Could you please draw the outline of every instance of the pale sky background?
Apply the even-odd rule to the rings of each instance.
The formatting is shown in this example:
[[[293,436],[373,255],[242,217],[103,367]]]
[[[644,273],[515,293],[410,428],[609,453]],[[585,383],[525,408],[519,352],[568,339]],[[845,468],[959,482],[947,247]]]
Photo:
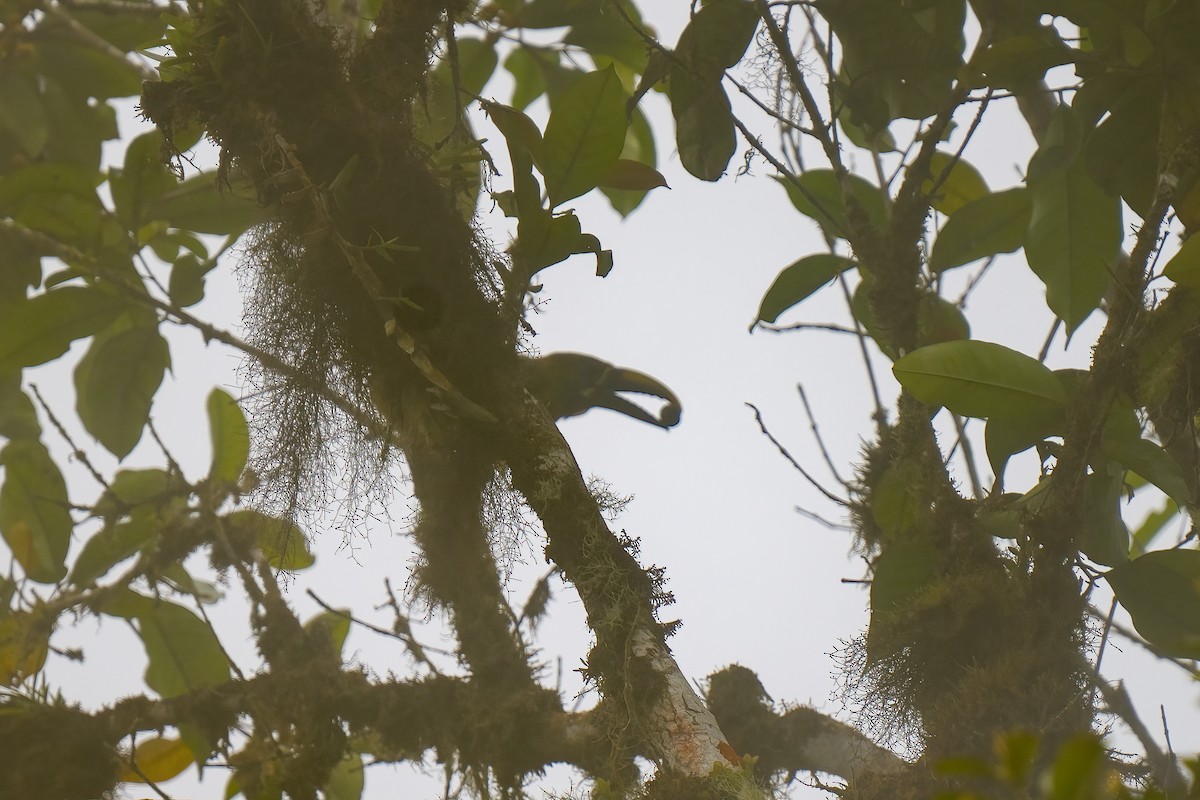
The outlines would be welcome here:
[[[841,522],[839,511],[807,484],[760,434],[747,401],[760,407],[773,433],[808,470],[837,490],[822,462],[794,387],[803,382],[824,439],[845,476],[871,431],[872,405],[856,340],[832,333],[746,333],[765,291],[782,266],[825,247],[814,223],[795,212],[761,160],[750,175],[735,177],[743,145],[722,182],[705,185],[683,172],[673,149],[673,126],[665,99],[654,93],[644,103],[658,137],[659,167],[673,188],[657,191],[624,223],[598,194],[573,201],[584,227],[615,253],[615,270],[604,280],[594,276],[592,258],[580,255],[541,273],[547,304],[532,320],[539,350],[578,350],[649,373],[672,387],[684,404],[682,424],[668,433],[607,411],[596,411],[561,424],[585,473],[598,475],[635,500],[614,526],[640,538],[642,563],[664,566],[677,603],[663,613],[685,624],[669,642],[685,674],[697,681],[734,661],[754,669],[776,701],[806,703],[851,722],[838,694],[834,650],[866,629],[869,603],[865,586],[841,582],[866,574],[846,532],[827,529],[796,512],[797,505]],[[376,519],[344,536],[333,515],[310,529],[319,563],[292,582],[288,598],[304,619],[320,611],[305,590],[387,628],[383,577],[402,587],[413,548],[404,528],[410,502],[398,494],[391,503],[392,523]],[[194,330],[170,329],[175,372],[157,396],[153,419],[190,480],[204,476],[210,458],[203,399],[215,384],[240,393],[239,355],[216,344],[207,347]],[[66,696],[90,707],[142,690],[145,659],[137,638],[117,620],[88,618],[55,634],[56,647],[84,646],[87,661],[80,665],[52,655],[47,674]],[[975,292],[967,309],[974,336],[1036,354],[1051,324],[1041,286],[1019,255],[1000,259]],[[1197,690],[1180,670],[1149,658],[1139,647],[1115,637],[1104,656],[1105,675],[1126,678],[1144,720],[1162,742],[1160,707],[1165,711],[1175,749],[1184,754],[1200,751],[1200,712]],[[997,103],[965,153],[995,190],[1016,185],[1034,145],[1013,107]],[[567,703],[580,688],[577,670],[590,642],[579,600],[561,584],[537,640],[551,685],[558,666]],[[229,601],[206,608],[223,643],[245,671],[257,666],[239,587],[228,586]],[[410,662],[399,643],[355,627],[346,644],[347,657],[382,674],[407,674]],[[409,766],[368,769],[366,798],[441,796],[441,778],[420,776]],[[240,329],[240,298],[233,272],[227,265],[210,274],[206,299],[194,313],[234,332]],[[60,362],[28,373],[67,420],[73,405],[69,368]],[[227,772],[210,768],[199,785],[193,771],[163,786],[174,798],[221,798]],[[788,313],[780,322],[847,320],[840,293],[830,289]],[[1102,321],[1097,313],[1079,330],[1066,354],[1059,339],[1050,359],[1051,366],[1084,366]],[[520,606],[545,568],[537,540],[508,583],[513,603]],[[644,12],[666,42],[674,42],[686,19],[686,2]],[[67,475],[74,501],[90,501],[99,491],[77,464],[70,464]],[[1029,486],[1036,460],[1028,453],[1008,468],[1010,490]],[[124,466],[159,465],[162,458],[148,436]],[[888,361],[877,353],[874,363],[886,403],[897,393]],[[735,98],[735,109],[770,143],[774,129]],[[501,67],[483,94],[507,103],[510,93]],[[427,644],[446,644],[435,621],[417,628]],[[501,136],[480,123],[495,156],[505,161]],[[116,465],[96,444],[88,449],[103,472]],[[66,449],[49,428],[44,438],[64,463]],[[1113,743],[1126,750],[1137,749],[1118,724]],[[976,271],[969,266],[947,276],[955,288]],[[123,114],[122,135],[139,130],[131,114]],[[1101,586],[1094,603],[1107,609],[1110,595]],[[799,788],[795,797],[829,797],[824,792]],[[567,770],[554,770],[552,784],[564,786]],[[541,122],[546,111],[540,104],[531,113]],[[131,786],[131,798],[151,794]]]

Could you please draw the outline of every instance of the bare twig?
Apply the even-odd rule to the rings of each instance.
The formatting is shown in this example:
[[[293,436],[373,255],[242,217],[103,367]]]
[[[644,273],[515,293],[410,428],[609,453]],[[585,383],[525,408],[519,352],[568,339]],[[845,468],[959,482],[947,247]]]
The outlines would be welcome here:
[[[797,384],[797,390],[807,417],[810,423],[810,429],[818,446],[820,452],[835,480],[844,487],[848,488],[849,484],[841,476],[834,463],[821,435],[812,409],[802,384]]]
[[[966,427],[961,416],[957,414],[951,414],[958,437],[958,442],[962,448],[964,461],[972,488],[973,496],[977,499],[984,498],[984,492],[977,468],[973,451],[973,447],[966,432]]]
[[[759,323],[756,328],[773,333],[782,333],[805,330],[811,330],[854,335],[862,335],[858,330],[834,323],[798,323],[786,325],[777,325],[769,323]]]
[[[110,489],[110,485],[104,477],[91,462],[86,452],[76,445],[68,432],[58,419],[41,393],[37,384],[30,383],[30,388],[50,422],[71,449],[73,457],[77,459],[88,471],[94,479],[107,490]]]
[[[1164,791],[1168,797],[1178,792],[1186,790],[1187,782],[1173,756],[1161,750],[1148,729],[1141,720],[1123,683],[1119,681],[1115,686],[1111,685],[1098,674],[1092,674],[1093,682],[1103,696],[1108,711],[1120,718],[1140,742],[1145,752],[1146,760],[1155,781]]]
[[[767,427],[760,411],[756,406],[750,403],[744,404],[753,411],[760,430],[794,468],[815,488],[831,501],[843,507],[849,507],[849,501],[839,497],[832,493],[824,487],[802,466],[796,460],[780,442],[772,435]]]

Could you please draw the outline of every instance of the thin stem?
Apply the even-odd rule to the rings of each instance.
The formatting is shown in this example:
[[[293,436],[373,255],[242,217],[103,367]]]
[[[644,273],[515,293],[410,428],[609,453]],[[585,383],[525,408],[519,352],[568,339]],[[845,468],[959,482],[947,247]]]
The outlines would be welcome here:
[[[810,429],[818,446],[820,452],[834,478],[845,488],[849,488],[849,485],[840,475],[823,440],[805,390],[802,384],[797,384],[797,390],[807,417],[810,423]]]
[[[754,405],[750,403],[744,404],[753,411],[761,431],[791,465],[815,488],[829,500],[843,507],[849,507],[849,501],[839,497],[828,490],[810,474],[770,432],[766,425],[760,410]]]

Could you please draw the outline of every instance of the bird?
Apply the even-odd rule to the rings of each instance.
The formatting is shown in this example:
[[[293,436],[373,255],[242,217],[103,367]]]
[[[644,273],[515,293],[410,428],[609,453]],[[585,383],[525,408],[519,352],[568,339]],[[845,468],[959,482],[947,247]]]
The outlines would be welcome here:
[[[675,394],[661,382],[650,376],[632,369],[616,366],[590,355],[571,352],[556,352],[537,357],[526,357],[521,360],[526,388],[543,403],[556,420],[581,415],[593,408],[606,408],[660,428],[669,429],[680,422],[681,406]],[[667,402],[656,416],[621,396],[617,392],[627,392],[655,396]]]

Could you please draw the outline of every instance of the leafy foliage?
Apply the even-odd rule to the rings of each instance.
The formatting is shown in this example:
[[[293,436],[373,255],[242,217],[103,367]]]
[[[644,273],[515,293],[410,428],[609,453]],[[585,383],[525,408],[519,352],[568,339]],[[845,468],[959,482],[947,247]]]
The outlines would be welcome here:
[[[371,761],[419,761],[431,750],[483,796],[519,797],[527,777],[563,760],[594,781],[593,797],[751,797],[802,769],[837,773],[849,798],[1041,796],[1050,798],[1196,796],[1195,785],[1144,741],[1149,789],[1124,784],[1095,736],[1087,614],[1093,588],[1107,585],[1153,652],[1178,659],[1200,659],[1200,563],[1194,532],[1200,483],[1200,252],[1192,234],[1200,227],[1200,6],[1191,3],[830,0],[794,4],[717,0],[696,4],[674,46],[661,40],[631,0],[500,0],[490,3],[241,4],[208,0],[175,10],[144,3],[24,3],[5,10],[0,31],[0,531],[12,563],[0,587],[0,752],[18,755],[0,780],[4,796],[68,798],[108,795],[121,783],[159,783],[214,758],[233,767],[227,796],[360,798]],[[751,331],[806,312],[827,295],[845,300],[840,330],[894,363],[895,403],[878,398],[873,430],[838,502],[869,570],[871,625],[848,655],[850,693],[884,729],[911,729],[924,751],[917,767],[809,707],[775,709],[752,671],[733,666],[713,676],[707,706],[696,697],[668,650],[663,571],[638,564],[636,540],[613,533],[546,411],[522,347],[538,273],[585,253],[604,277],[616,263],[570,202],[599,191],[623,217],[668,181],[657,166],[655,91],[667,95],[680,165],[699,181],[719,181],[743,146],[745,173],[763,162],[825,248],[797,254],[764,292]],[[385,474],[400,451],[420,505],[413,586],[453,629],[452,675],[440,672],[393,596],[394,632],[423,673],[385,679],[343,665],[351,612],[331,609],[301,625],[278,576],[315,566],[302,520],[306,475],[342,458],[353,474]],[[578,591],[595,642],[583,671],[601,697],[595,712],[569,710],[530,665],[533,627],[547,605],[549,574],[520,615],[509,607],[486,509],[505,503],[538,516],[552,568]],[[262,403],[252,427],[232,394],[213,388],[204,405],[212,453],[206,476],[188,481],[163,445],[162,465],[132,468],[123,460],[149,449],[156,398],[170,372],[192,368],[173,357],[172,327],[186,326],[252,360]],[[82,615],[123,621],[143,644],[147,694],[90,713],[52,697],[44,665],[60,628]],[[1088,369],[1052,369],[1042,354],[972,337],[966,301],[994,262],[1035,276],[1045,297],[984,297],[1021,326],[1043,309],[1071,342],[1099,322]],[[674,395],[650,376],[574,355],[601,376],[573,388],[572,414],[600,405],[667,427],[680,420]],[[1037,143],[1019,179],[993,191],[973,136],[1012,97]],[[251,278],[250,342],[192,315],[239,240]],[[220,601],[232,575],[247,596],[262,670],[248,677],[234,668],[204,607]],[[115,99],[134,97],[157,128],[127,141],[117,167],[100,156],[118,133]],[[30,379],[37,369],[73,368],[74,417],[63,424]],[[510,221],[514,239],[503,254],[473,224],[484,190]],[[670,423],[636,411],[617,391],[651,392],[671,401]],[[1132,490],[1153,492],[1161,507],[1139,525],[1123,503]],[[91,501],[63,477],[71,458],[103,486]],[[221,151],[216,169],[193,171],[187,154],[203,137]],[[979,474],[965,417],[981,420],[990,487]],[[30,777],[48,741],[71,774]],[[1011,458],[1036,447],[1038,475],[1006,475]],[[508,158],[477,132],[476,104],[498,131]],[[485,94],[501,67],[513,84],[508,106]],[[94,461],[70,431],[82,431],[114,458]],[[636,757],[655,760],[656,780],[640,785]],[[844,759],[808,749],[813,740],[845,745]],[[1191,533],[1152,549],[1185,516]]]

